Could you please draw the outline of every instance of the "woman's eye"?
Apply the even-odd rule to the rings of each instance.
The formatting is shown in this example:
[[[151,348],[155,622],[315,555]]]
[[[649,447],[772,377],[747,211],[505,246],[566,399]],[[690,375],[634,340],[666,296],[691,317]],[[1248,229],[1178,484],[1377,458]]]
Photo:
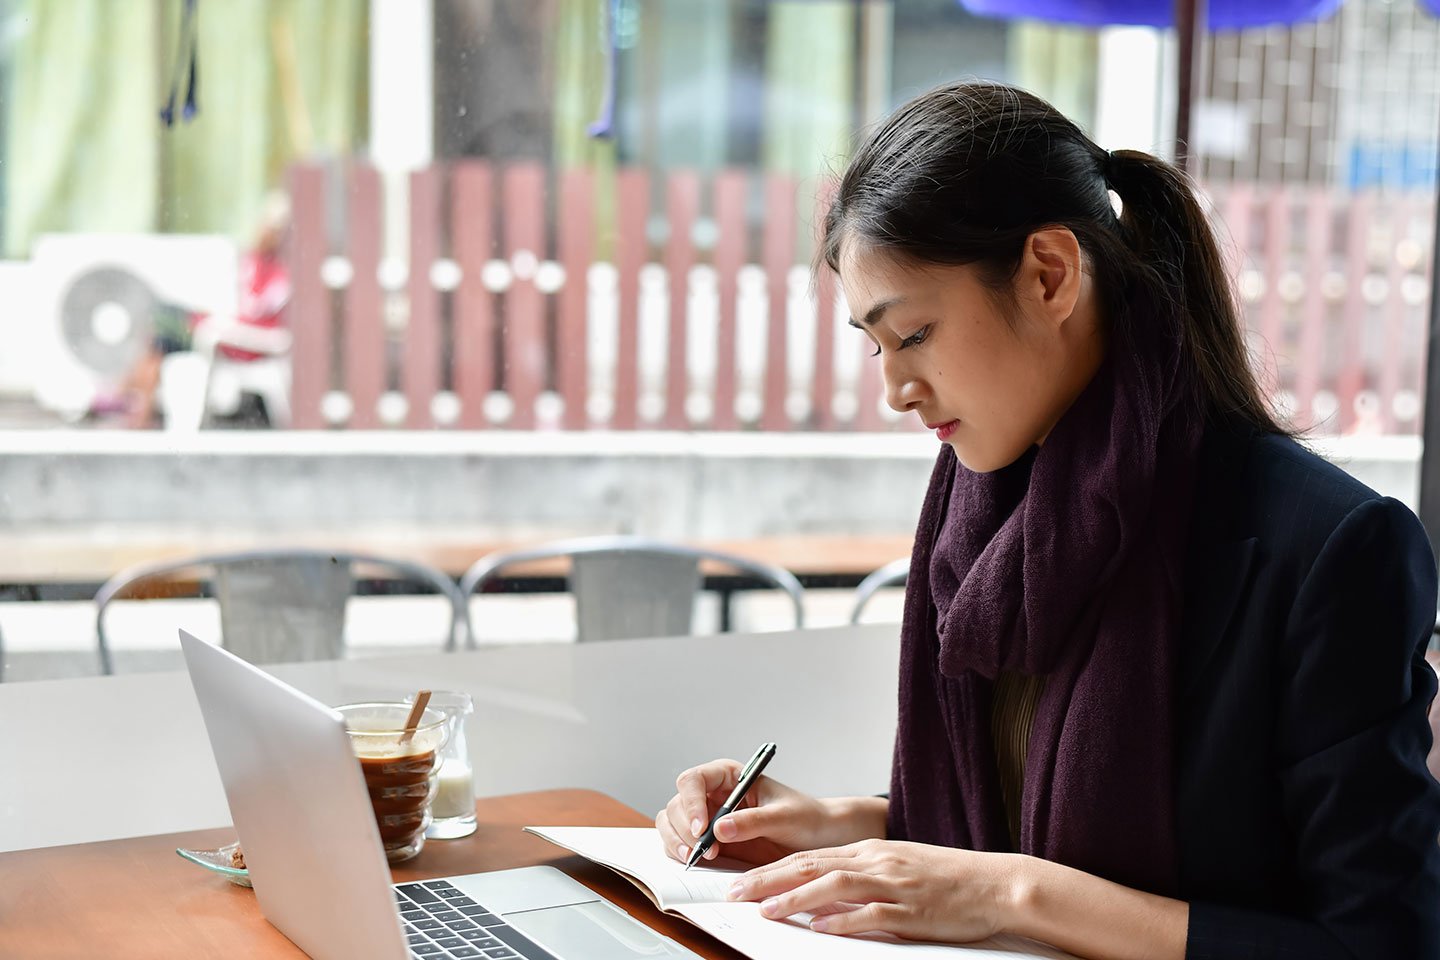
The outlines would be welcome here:
[[[927,325],[909,337],[900,340],[897,349],[904,349],[911,346],[919,345],[925,341],[931,328]],[[873,357],[878,357],[882,351],[880,346],[876,343],[874,351],[869,355]]]
[[[901,349],[923,343],[931,327],[927,325],[909,337],[902,340],[900,344]]]

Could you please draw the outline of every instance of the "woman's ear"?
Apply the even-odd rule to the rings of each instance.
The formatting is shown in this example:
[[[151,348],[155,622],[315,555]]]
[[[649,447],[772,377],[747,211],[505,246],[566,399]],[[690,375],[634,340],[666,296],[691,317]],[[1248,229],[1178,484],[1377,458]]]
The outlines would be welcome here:
[[[1026,240],[1017,277],[1017,290],[1031,312],[1057,326],[1064,323],[1074,313],[1083,286],[1081,249],[1078,240],[1069,227],[1055,226],[1035,231]]]

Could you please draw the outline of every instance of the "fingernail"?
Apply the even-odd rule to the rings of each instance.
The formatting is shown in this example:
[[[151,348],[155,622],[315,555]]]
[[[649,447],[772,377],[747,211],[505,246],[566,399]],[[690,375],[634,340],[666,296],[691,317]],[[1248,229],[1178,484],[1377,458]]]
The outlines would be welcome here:
[[[778,898],[768,898],[761,903],[761,913],[768,917],[773,917],[778,915],[780,907]]]
[[[730,888],[728,892],[729,899],[736,900],[743,898],[747,889],[747,884],[743,881],[736,881]]]
[[[688,861],[689,849],[686,845],[680,844],[677,849],[678,858],[683,862]]]
[[[727,817],[716,822],[714,829],[716,836],[722,839],[731,839],[736,829],[732,821]]]
[[[830,926],[830,921],[828,917],[816,917],[811,920],[810,925],[810,929],[819,932],[826,932]]]
[[[699,819],[697,818],[692,821],[690,827],[692,835],[698,839],[703,833],[705,829],[705,824]]]

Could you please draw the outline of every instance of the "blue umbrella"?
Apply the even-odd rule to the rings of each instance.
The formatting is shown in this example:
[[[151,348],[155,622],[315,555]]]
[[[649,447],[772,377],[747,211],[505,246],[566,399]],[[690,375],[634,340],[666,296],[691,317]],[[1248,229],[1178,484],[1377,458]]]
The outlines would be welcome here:
[[[977,15],[999,18],[1027,18],[1089,26],[1124,25],[1170,27],[1176,24],[1176,3],[1172,0],[960,0],[961,5]],[[1333,13],[1344,0],[1212,0],[1208,5],[1207,25],[1211,31],[1244,28],[1322,19]],[[1440,5],[1440,0],[1426,0],[1430,5]]]
[[[1127,25],[1170,27],[1175,25],[1177,4],[1172,0],[959,0],[962,6],[978,15],[999,18],[1028,18],[1090,26]],[[1292,23],[1324,19],[1336,11],[1345,0],[1210,0],[1206,24],[1212,31]],[[1440,17],[1440,0],[1419,0],[1422,6]]]

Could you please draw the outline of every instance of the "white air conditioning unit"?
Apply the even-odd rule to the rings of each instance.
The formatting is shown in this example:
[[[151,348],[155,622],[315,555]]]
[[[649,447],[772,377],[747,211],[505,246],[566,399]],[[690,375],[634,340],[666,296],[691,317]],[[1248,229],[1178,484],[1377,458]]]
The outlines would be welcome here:
[[[32,360],[34,398],[40,405],[75,420],[84,415],[100,392],[116,389],[152,340],[156,308],[171,306],[187,312],[233,314],[237,306],[238,252],[228,237],[207,235],[113,234],[58,234],[39,237],[33,249],[28,322],[16,325],[20,340],[12,345]]]

